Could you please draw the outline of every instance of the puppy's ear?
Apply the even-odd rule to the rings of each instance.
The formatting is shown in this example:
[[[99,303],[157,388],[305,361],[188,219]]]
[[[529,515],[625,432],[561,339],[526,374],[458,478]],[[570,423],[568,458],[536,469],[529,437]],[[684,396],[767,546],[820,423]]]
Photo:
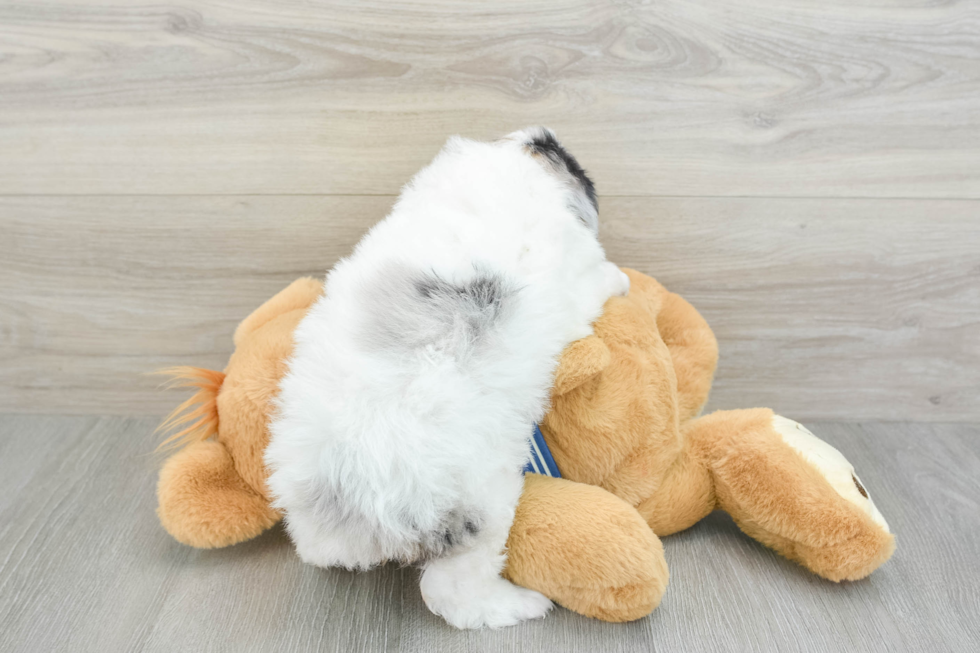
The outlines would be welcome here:
[[[574,389],[606,368],[611,360],[610,351],[601,339],[593,334],[571,344],[564,350],[554,380],[553,392],[554,396],[560,396]]]

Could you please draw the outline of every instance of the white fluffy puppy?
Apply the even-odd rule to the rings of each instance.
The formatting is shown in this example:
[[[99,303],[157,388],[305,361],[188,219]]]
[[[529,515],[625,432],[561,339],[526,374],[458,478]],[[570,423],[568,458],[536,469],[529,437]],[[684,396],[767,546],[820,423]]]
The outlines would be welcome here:
[[[421,593],[428,607],[456,627],[504,626],[544,615],[552,605],[542,594],[515,586],[500,577],[508,534],[522,487],[533,423],[545,416],[553,375],[561,352],[570,343],[589,334],[607,298],[628,292],[629,279],[607,260],[597,238],[597,215],[593,185],[549,130],[534,127],[489,144],[452,137],[435,159],[406,186],[394,207],[327,276],[324,296],[314,304],[295,332],[295,348],[281,386],[265,459],[271,472],[269,487],[302,560],[315,565],[365,569],[391,560],[422,563]]]

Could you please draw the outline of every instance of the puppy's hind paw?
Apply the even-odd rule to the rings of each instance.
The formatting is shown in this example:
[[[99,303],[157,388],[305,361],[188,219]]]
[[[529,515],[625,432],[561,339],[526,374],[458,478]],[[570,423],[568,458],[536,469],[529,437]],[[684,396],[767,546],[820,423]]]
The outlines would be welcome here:
[[[508,626],[527,620],[543,618],[553,607],[552,601],[542,594],[536,591],[512,585],[514,592],[513,596],[505,598],[500,610],[495,614],[487,615],[486,625],[492,628]]]
[[[490,585],[482,587],[473,594],[452,596],[448,594],[438,596],[439,592],[425,591],[434,589],[423,584],[423,597],[427,605],[432,612],[441,616],[451,625],[459,629],[498,628],[514,625],[525,620],[543,618],[553,606],[551,600],[538,592],[516,586],[498,576]]]

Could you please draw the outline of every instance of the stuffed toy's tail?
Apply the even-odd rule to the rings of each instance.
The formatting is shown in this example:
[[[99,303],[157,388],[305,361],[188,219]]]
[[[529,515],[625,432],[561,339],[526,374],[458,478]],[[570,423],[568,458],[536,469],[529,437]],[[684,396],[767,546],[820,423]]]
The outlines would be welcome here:
[[[253,538],[276,523],[280,517],[264,497],[247,483],[236,470],[234,459],[217,436],[219,427],[218,396],[225,378],[225,373],[194,367],[177,367],[159,372],[172,378],[168,387],[190,387],[198,389],[195,394],[175,409],[158,428],[163,431],[175,431],[160,445],[159,449],[180,449],[165,462],[161,471],[157,490],[159,506],[157,512],[162,525],[178,541],[199,548],[223,547]]]
[[[223,372],[188,366],[181,366],[159,370],[157,374],[171,377],[166,388],[197,388],[197,392],[181,404],[165,418],[157,430],[165,432],[181,428],[171,435],[159,445],[158,450],[179,448],[190,443],[205,440],[218,432],[218,415],[217,398],[225,378]]]

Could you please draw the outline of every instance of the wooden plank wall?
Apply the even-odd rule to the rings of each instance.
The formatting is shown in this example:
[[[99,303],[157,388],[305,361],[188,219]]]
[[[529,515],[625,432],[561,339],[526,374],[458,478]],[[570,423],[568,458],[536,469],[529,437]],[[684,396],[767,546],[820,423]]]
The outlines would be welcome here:
[[[779,1],[547,2],[543,0],[403,3],[306,0],[139,2],[112,0],[0,0],[0,411],[158,415],[177,402],[142,373],[175,362],[222,367],[236,321],[297,275],[323,273],[389,208],[399,187],[454,132],[484,139],[536,122],[553,126],[597,180],[604,223],[602,238],[612,259],[660,278],[702,310],[719,335],[722,354],[712,407],[767,405],[800,419],[977,420],[980,416],[980,7],[976,2]]]

